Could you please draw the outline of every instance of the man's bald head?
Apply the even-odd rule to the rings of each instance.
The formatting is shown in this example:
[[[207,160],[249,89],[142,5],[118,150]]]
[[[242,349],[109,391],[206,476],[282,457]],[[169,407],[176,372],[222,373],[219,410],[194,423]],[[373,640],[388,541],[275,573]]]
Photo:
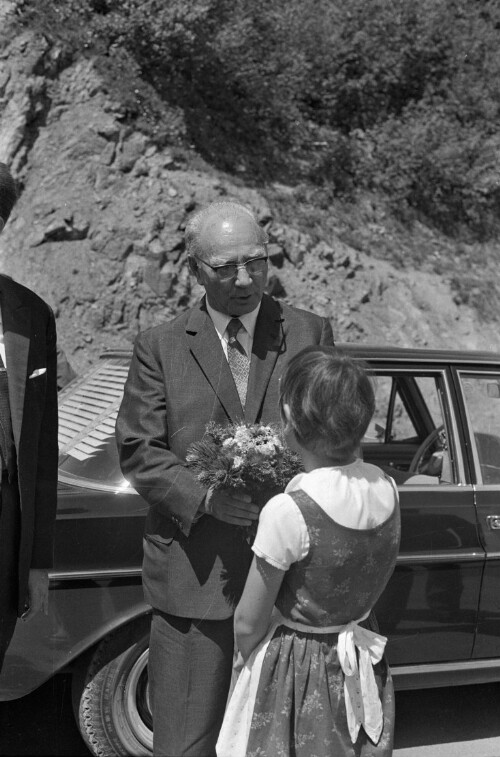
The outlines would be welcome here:
[[[244,206],[235,202],[217,202],[193,215],[186,227],[186,246],[189,258],[190,269],[200,285],[204,287],[207,301],[212,308],[218,312],[237,317],[250,312],[258,307],[265,290],[268,269],[266,244],[268,240],[266,232],[260,226],[251,212]]]
[[[265,246],[268,242],[268,236],[264,229],[259,225],[251,211],[242,204],[231,201],[222,201],[212,203],[194,214],[187,223],[185,233],[185,242],[187,255],[205,259],[217,254],[217,248],[216,241],[220,236],[230,232],[236,226],[240,229],[244,229],[249,241],[253,240],[256,245]]]

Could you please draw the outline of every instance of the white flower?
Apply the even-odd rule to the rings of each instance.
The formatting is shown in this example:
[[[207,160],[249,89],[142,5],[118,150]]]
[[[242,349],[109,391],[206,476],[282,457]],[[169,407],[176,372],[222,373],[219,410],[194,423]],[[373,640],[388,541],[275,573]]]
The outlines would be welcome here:
[[[243,457],[239,456],[235,456],[232,463],[232,469],[237,470],[241,468],[244,462],[244,461]]]
[[[259,445],[258,450],[259,453],[266,457],[268,457],[274,455],[276,451],[275,445],[271,443],[264,443],[266,444]]]
[[[247,427],[240,425],[236,429],[234,436],[234,441],[240,446],[251,441],[252,435],[250,431]]]

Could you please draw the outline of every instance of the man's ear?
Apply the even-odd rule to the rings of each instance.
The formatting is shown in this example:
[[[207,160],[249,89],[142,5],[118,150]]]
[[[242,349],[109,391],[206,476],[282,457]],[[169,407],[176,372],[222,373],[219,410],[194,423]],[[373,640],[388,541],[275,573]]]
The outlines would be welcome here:
[[[188,263],[190,272],[196,279],[198,284],[203,285],[200,274],[200,267],[197,260],[194,256],[188,256]]]
[[[194,276],[197,276],[198,271],[198,267],[197,262],[194,256],[188,256],[188,264],[190,273]]]

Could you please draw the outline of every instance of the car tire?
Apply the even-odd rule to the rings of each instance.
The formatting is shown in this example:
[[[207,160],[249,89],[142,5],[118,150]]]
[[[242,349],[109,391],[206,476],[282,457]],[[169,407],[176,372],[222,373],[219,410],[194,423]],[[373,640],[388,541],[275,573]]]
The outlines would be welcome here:
[[[79,671],[73,678],[73,704],[81,735],[91,752],[98,757],[144,757],[152,755],[152,722],[148,699],[147,667],[149,640],[149,617],[117,633],[111,634],[102,640],[86,658]]]

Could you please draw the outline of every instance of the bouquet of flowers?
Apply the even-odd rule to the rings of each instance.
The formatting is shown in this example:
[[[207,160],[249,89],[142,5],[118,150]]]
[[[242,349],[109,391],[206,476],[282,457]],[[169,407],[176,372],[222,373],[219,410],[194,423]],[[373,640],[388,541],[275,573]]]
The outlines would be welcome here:
[[[274,495],[283,491],[290,479],[302,470],[302,464],[299,456],[287,447],[279,429],[269,425],[236,423],[224,427],[210,422],[202,439],[194,443],[187,449],[186,463],[195,473],[198,480],[207,487],[243,490],[252,496],[252,501],[261,508]],[[244,529],[248,541],[255,537],[256,525]]]

